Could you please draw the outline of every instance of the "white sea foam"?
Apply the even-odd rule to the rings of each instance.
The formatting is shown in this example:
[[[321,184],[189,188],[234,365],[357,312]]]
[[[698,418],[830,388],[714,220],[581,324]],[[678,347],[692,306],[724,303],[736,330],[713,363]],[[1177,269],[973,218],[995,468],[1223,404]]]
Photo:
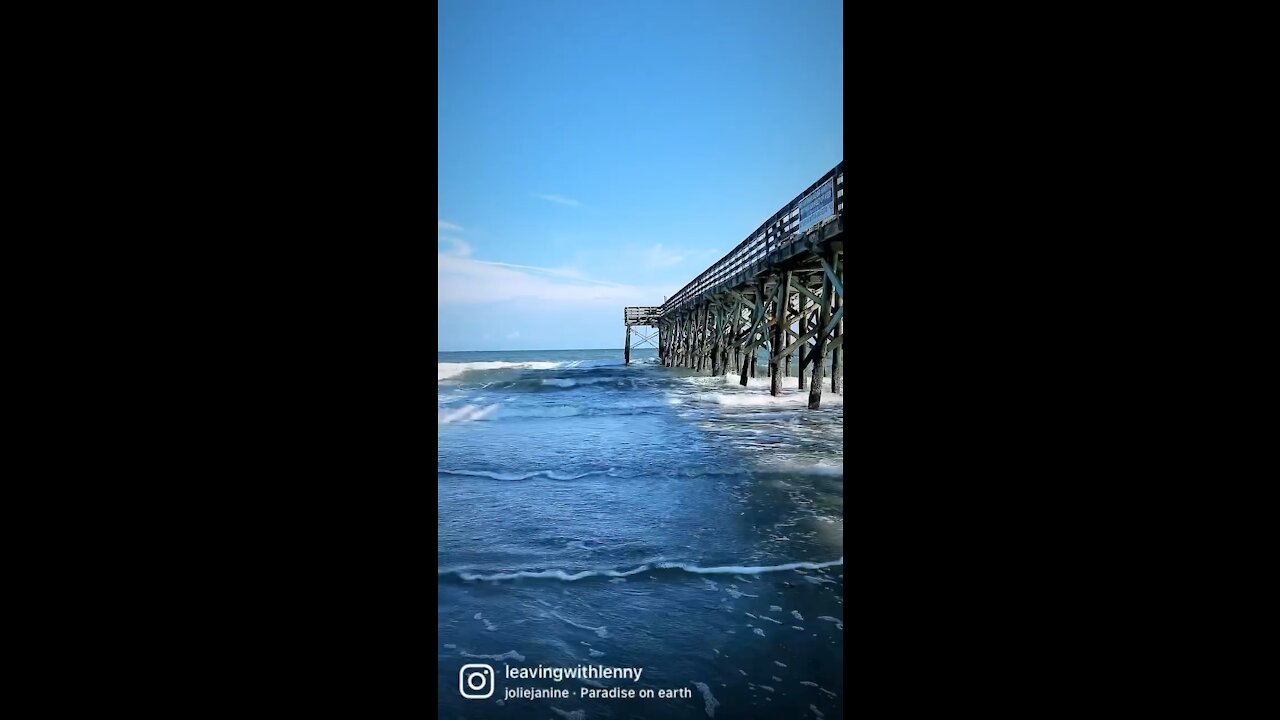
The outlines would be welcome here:
[[[439,474],[464,476],[485,477],[497,480],[512,481],[525,480],[541,476],[554,480],[573,480],[596,475],[611,475],[615,472],[613,468],[605,470],[593,470],[581,472],[563,472],[555,470],[541,470],[523,473],[508,473],[484,470],[446,469],[438,470]],[[590,549],[583,545],[581,549]]]
[[[473,581],[477,580],[490,581],[510,580],[526,578],[533,579],[556,579],[566,581],[574,581],[589,577],[601,576],[612,577],[624,577],[649,570],[648,565],[643,565],[633,570],[627,571],[605,570],[588,570],[571,574],[561,570],[523,571],[485,575],[476,574],[460,570],[455,571],[438,571],[438,575],[448,574],[454,572],[463,580]]]
[[[693,682],[693,684],[700,692],[704,700],[704,708],[708,717],[714,717],[715,713],[715,708],[720,705],[719,701],[715,699],[709,687],[706,683],[698,682]]]
[[[791,613],[794,618],[799,621],[803,621],[804,619],[799,611],[795,610],[792,610]]]
[[[468,404],[456,409],[439,409],[438,414],[438,425],[464,422],[487,421],[513,419],[561,418],[581,415],[585,413],[606,414],[632,414],[637,410],[647,410],[668,407],[666,400],[650,399],[625,399],[610,402],[594,404],[587,407],[568,405],[507,406],[500,403],[485,405]]]
[[[820,563],[803,562],[791,563],[773,566],[725,566],[704,568],[681,563],[657,563],[655,567],[666,568],[678,568],[692,573],[703,574],[732,574],[755,575],[771,572],[801,569],[818,569],[826,567],[843,566],[843,557],[838,560]]]
[[[827,460],[786,459],[772,462],[766,461],[760,463],[756,468],[761,471],[773,473],[801,475],[817,475],[833,477],[844,477],[843,463]]]
[[[603,383],[615,382],[617,378],[611,377],[592,377],[575,379],[567,378],[549,378],[541,380],[541,384],[546,386],[571,387]]]
[[[506,573],[482,574],[472,572],[468,569],[438,569],[438,575],[456,574],[459,578],[469,581],[493,581],[523,579],[555,579],[565,581],[575,581],[590,577],[625,577],[647,571],[653,568],[680,570],[695,574],[727,574],[756,575],[773,572],[803,569],[817,569],[843,565],[843,558],[832,561],[819,563],[805,562],[790,563],[772,566],[736,566],[702,567],[686,563],[660,562],[642,565],[634,569],[622,571],[612,569],[586,570],[575,573],[570,573],[557,569],[533,571],[521,571]],[[743,593],[742,595],[756,597]]]
[[[775,397],[768,393],[761,393],[748,391],[740,392],[722,392],[706,393],[701,396],[701,400],[731,407],[757,407],[786,406],[807,407],[809,397],[808,390],[798,390],[784,391]],[[843,395],[824,394],[821,400],[822,407],[841,406],[843,402]]]
[[[607,626],[594,627],[581,624],[560,615],[557,613],[553,612],[550,614],[575,627],[595,632],[599,637],[603,638],[608,637]]]
[[[455,363],[438,363],[438,380],[454,377],[468,371],[490,370],[515,368],[524,369],[554,369],[561,363],[549,362],[514,362],[492,361],[490,362]]]
[[[526,657],[516,651],[512,650],[498,655],[472,654],[462,650],[460,656],[477,659],[488,659],[496,661],[501,661],[509,659],[515,660],[519,662],[524,662]]]
[[[763,630],[759,628],[755,628],[753,632],[758,635],[765,638],[765,634]]]
[[[545,370],[558,369],[584,369],[596,367],[619,366],[624,365],[623,358],[557,362],[545,361],[513,362],[501,361],[493,361],[462,363],[438,363],[437,368],[438,381],[457,376],[470,371],[498,370],[503,369]]]
[[[501,406],[496,404],[485,406],[478,406],[469,404],[455,410],[441,410],[438,414],[438,424],[448,424],[458,422],[471,422],[485,419],[498,410]]]

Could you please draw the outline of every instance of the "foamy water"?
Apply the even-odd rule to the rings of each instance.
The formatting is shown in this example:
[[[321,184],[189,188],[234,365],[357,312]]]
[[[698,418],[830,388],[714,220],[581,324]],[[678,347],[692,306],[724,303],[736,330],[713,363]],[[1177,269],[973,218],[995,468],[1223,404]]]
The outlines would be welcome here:
[[[621,351],[442,354],[438,365],[438,487],[439,683],[456,687],[461,663],[490,662],[500,674],[503,664],[563,666],[593,663],[644,668],[644,686],[691,688],[691,699],[655,701],[504,701],[469,701],[443,694],[440,711],[450,717],[655,717],[672,718],[814,716],[811,706],[833,718],[844,714],[839,658],[843,642],[843,398],[824,388],[821,410],[807,410],[809,392],[787,378],[780,398],[769,395],[769,378],[753,378],[742,388],[735,374],[716,377],[655,365],[651,351],[637,350],[632,365],[622,366]],[[584,679],[565,684],[608,688],[610,681]]]

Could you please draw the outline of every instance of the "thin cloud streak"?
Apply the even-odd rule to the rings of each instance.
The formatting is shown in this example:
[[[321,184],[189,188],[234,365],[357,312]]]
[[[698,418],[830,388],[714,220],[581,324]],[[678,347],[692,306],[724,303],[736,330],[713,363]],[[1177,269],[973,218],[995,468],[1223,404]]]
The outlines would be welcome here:
[[[564,270],[482,261],[450,254],[438,253],[438,299],[441,304],[478,304],[519,300],[568,305],[617,305],[656,305],[661,297],[673,294],[677,287],[652,287],[624,285],[575,276]]]
[[[680,264],[685,261],[686,255],[684,251],[674,249],[664,248],[660,242],[647,250],[645,256],[647,266],[651,268],[658,268],[669,267]]]
[[[460,232],[464,229],[461,226],[438,219],[438,230],[449,231],[455,231]]]
[[[463,240],[456,238],[445,236],[441,236],[438,241],[449,242],[452,246],[452,254],[459,256],[467,256],[471,254],[471,246]]]
[[[555,194],[545,194],[533,193],[532,196],[536,198],[555,203],[576,207],[582,206],[581,203],[575,199]]]
[[[579,271],[569,268],[547,268],[491,261],[482,261],[478,260],[474,262],[495,266],[532,271],[538,273],[571,279],[605,286],[622,287],[621,284],[608,281],[598,280],[587,277]]]

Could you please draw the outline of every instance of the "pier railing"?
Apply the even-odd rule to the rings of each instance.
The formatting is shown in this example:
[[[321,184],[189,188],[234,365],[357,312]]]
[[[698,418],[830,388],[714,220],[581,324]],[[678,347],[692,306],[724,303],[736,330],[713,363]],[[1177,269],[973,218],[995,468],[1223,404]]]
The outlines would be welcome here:
[[[624,307],[624,325],[630,326],[635,325],[641,325],[657,327],[658,321],[661,315],[661,307]]]
[[[793,243],[812,227],[843,212],[844,190],[842,161],[773,215],[736,247],[679,291],[661,306],[662,315],[692,303],[705,294],[719,291],[741,272],[761,263],[774,252]]]

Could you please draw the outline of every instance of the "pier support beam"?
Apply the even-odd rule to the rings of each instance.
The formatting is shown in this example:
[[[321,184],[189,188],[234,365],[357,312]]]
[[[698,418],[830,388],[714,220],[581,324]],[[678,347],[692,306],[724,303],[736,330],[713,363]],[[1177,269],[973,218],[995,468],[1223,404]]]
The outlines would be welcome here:
[[[626,328],[626,335],[624,347],[624,365],[629,365],[631,340],[631,329],[628,325]]]
[[[722,375],[721,366],[720,347],[721,325],[721,311],[719,306],[711,306],[713,324],[712,325],[711,365],[712,375],[717,376]]]
[[[694,351],[693,366],[696,371],[700,372],[703,368],[703,355],[701,351],[703,340],[704,316],[704,309],[700,307],[694,310],[694,324],[693,339]]]
[[[766,318],[767,310],[767,302],[765,292],[765,279],[760,279],[757,284],[756,293],[756,303],[758,311],[757,320],[752,332],[751,373],[752,378],[757,378],[757,364],[760,345],[767,339],[767,328]],[[755,330],[758,326],[761,337],[760,343],[755,340]]]
[[[807,366],[809,362],[808,342],[800,344],[798,352],[798,388],[802,390],[807,388]],[[809,316],[802,315],[798,328],[799,334],[804,335],[809,329]],[[805,302],[803,296],[801,296],[801,303]]]
[[[782,382],[780,354],[787,344],[786,328],[790,326],[788,318],[790,272],[785,272],[778,281],[781,284],[777,287],[775,307],[775,321],[772,346],[770,351],[771,395],[776,396],[780,395]]]
[[[822,289],[816,343],[813,353],[814,354],[813,373],[808,404],[808,409],[819,409],[821,400],[823,374],[827,332],[826,327],[830,320],[833,288],[830,277],[824,273],[822,281]],[[835,260],[834,250],[831,254],[831,261]]]
[[[681,319],[683,340],[681,366],[687,368],[692,367],[692,325],[691,318],[689,313],[685,313]]]
[[[832,390],[834,394],[843,395],[843,376],[842,351],[843,319],[841,314],[841,319],[837,325],[835,337],[840,339],[840,343],[833,343],[832,356]],[[835,258],[836,262],[834,268],[840,280],[840,289],[834,293],[834,307],[838,312],[843,304],[843,288],[844,284],[843,261],[843,252]]]

